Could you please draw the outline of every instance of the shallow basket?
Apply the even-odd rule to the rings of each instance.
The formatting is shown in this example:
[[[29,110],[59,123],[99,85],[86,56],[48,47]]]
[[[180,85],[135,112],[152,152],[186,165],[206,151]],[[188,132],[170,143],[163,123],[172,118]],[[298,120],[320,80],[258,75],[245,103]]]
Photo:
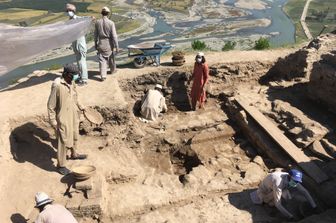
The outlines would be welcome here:
[[[79,165],[81,166],[77,166],[73,168],[72,169],[72,173],[75,179],[80,180],[86,180],[90,178],[96,171],[96,167],[95,167],[91,165]]]
[[[99,112],[92,108],[86,108],[84,112],[84,115],[87,120],[92,123],[97,125],[101,125],[102,124],[104,120],[102,116]]]

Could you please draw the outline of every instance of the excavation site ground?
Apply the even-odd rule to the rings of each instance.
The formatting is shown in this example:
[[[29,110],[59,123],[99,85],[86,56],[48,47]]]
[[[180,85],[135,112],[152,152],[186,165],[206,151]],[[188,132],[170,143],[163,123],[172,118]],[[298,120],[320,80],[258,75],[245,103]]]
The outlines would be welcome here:
[[[10,117],[2,122],[1,143],[5,149],[1,153],[1,167],[5,170],[1,182],[1,222],[33,222],[38,212],[34,208],[34,194],[38,191],[45,191],[58,203],[65,205],[80,222],[276,222],[287,222],[276,208],[265,205],[253,205],[249,194],[257,188],[261,180],[271,171],[293,167],[304,170],[304,185],[311,193],[318,204],[318,209],[311,209],[304,197],[293,189],[294,198],[284,204],[296,216],[295,222],[332,222],[336,217],[336,196],[333,192],[336,185],[335,139],[335,117],[333,110],[332,88],[335,57],[335,34],[324,35],[308,47],[263,59],[237,57],[236,61],[210,63],[210,79],[207,88],[207,101],[204,108],[191,112],[189,100],[190,87],[187,83],[192,71],[192,63],[179,67],[146,68],[139,70],[120,69],[115,77],[109,76],[107,84],[93,83],[91,89],[80,89],[80,96],[84,103],[98,111],[104,118],[103,125],[94,125],[81,116],[79,152],[89,154],[86,161],[66,161],[69,168],[82,164],[94,165],[98,170],[89,180],[76,182],[71,175],[61,177],[56,171],[55,135],[46,115],[46,102],[29,102],[40,94],[49,94],[51,82],[39,81],[47,76],[52,80],[60,72],[50,73],[42,70],[0,94],[6,98],[12,96],[15,91],[19,92],[11,107],[19,103],[30,103],[31,109],[24,111],[24,115],[9,111],[3,113]],[[158,121],[146,123],[139,119],[139,104],[145,90],[153,88],[156,83],[163,84],[168,110]],[[292,157],[272,135],[272,131],[279,132],[297,148],[300,157]],[[40,92],[28,92],[35,86],[40,86]],[[303,157],[310,160],[306,163],[296,162]]]

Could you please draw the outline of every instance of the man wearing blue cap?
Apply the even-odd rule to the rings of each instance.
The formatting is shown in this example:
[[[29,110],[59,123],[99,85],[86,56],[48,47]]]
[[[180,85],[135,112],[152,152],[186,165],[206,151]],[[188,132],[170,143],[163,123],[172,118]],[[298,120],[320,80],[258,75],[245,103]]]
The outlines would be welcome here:
[[[302,181],[302,177],[303,175],[301,171],[295,169],[291,169],[288,173],[284,172],[276,171],[267,175],[263,181],[259,185],[258,190],[251,193],[251,198],[254,204],[259,204],[266,203],[271,206],[275,206],[282,214],[289,218],[293,218],[293,215],[287,210],[283,206],[281,203],[281,198],[288,199],[292,199],[288,189],[291,188],[295,188],[304,195],[309,202],[312,207],[316,209],[316,204],[311,196],[307,190],[301,185]]]

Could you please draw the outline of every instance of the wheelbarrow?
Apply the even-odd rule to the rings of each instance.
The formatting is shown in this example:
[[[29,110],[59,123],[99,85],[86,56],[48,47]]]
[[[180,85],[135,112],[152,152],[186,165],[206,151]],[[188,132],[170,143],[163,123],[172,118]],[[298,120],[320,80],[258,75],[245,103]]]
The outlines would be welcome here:
[[[156,66],[160,66],[160,56],[173,47],[169,42],[163,41],[158,41],[156,42],[146,42],[134,45],[130,45],[126,48],[128,48],[128,56],[130,57],[134,57],[133,63],[136,68],[141,68],[145,66],[145,65],[152,64]]]

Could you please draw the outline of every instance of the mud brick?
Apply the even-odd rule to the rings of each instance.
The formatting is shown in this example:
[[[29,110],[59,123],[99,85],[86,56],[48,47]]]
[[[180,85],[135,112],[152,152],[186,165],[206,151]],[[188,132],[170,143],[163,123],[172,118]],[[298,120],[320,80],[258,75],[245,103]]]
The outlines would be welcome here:
[[[98,197],[96,198],[84,199],[79,208],[79,210],[80,214],[85,217],[92,217],[96,215],[100,216],[102,214],[103,210],[102,205],[103,207],[102,197]]]
[[[83,216],[80,210],[80,205],[82,202],[82,198],[72,198],[74,199],[69,199],[66,204],[65,207],[76,217],[83,217]]]
[[[103,184],[102,177],[100,175],[96,174],[90,179],[92,179],[91,183],[92,187],[92,190],[87,191],[87,195],[89,199],[94,198],[98,198],[102,197],[102,190]]]
[[[92,190],[93,186],[91,185],[93,185],[92,178],[89,179],[84,181],[80,181],[75,183],[75,189],[79,190],[86,191]]]

